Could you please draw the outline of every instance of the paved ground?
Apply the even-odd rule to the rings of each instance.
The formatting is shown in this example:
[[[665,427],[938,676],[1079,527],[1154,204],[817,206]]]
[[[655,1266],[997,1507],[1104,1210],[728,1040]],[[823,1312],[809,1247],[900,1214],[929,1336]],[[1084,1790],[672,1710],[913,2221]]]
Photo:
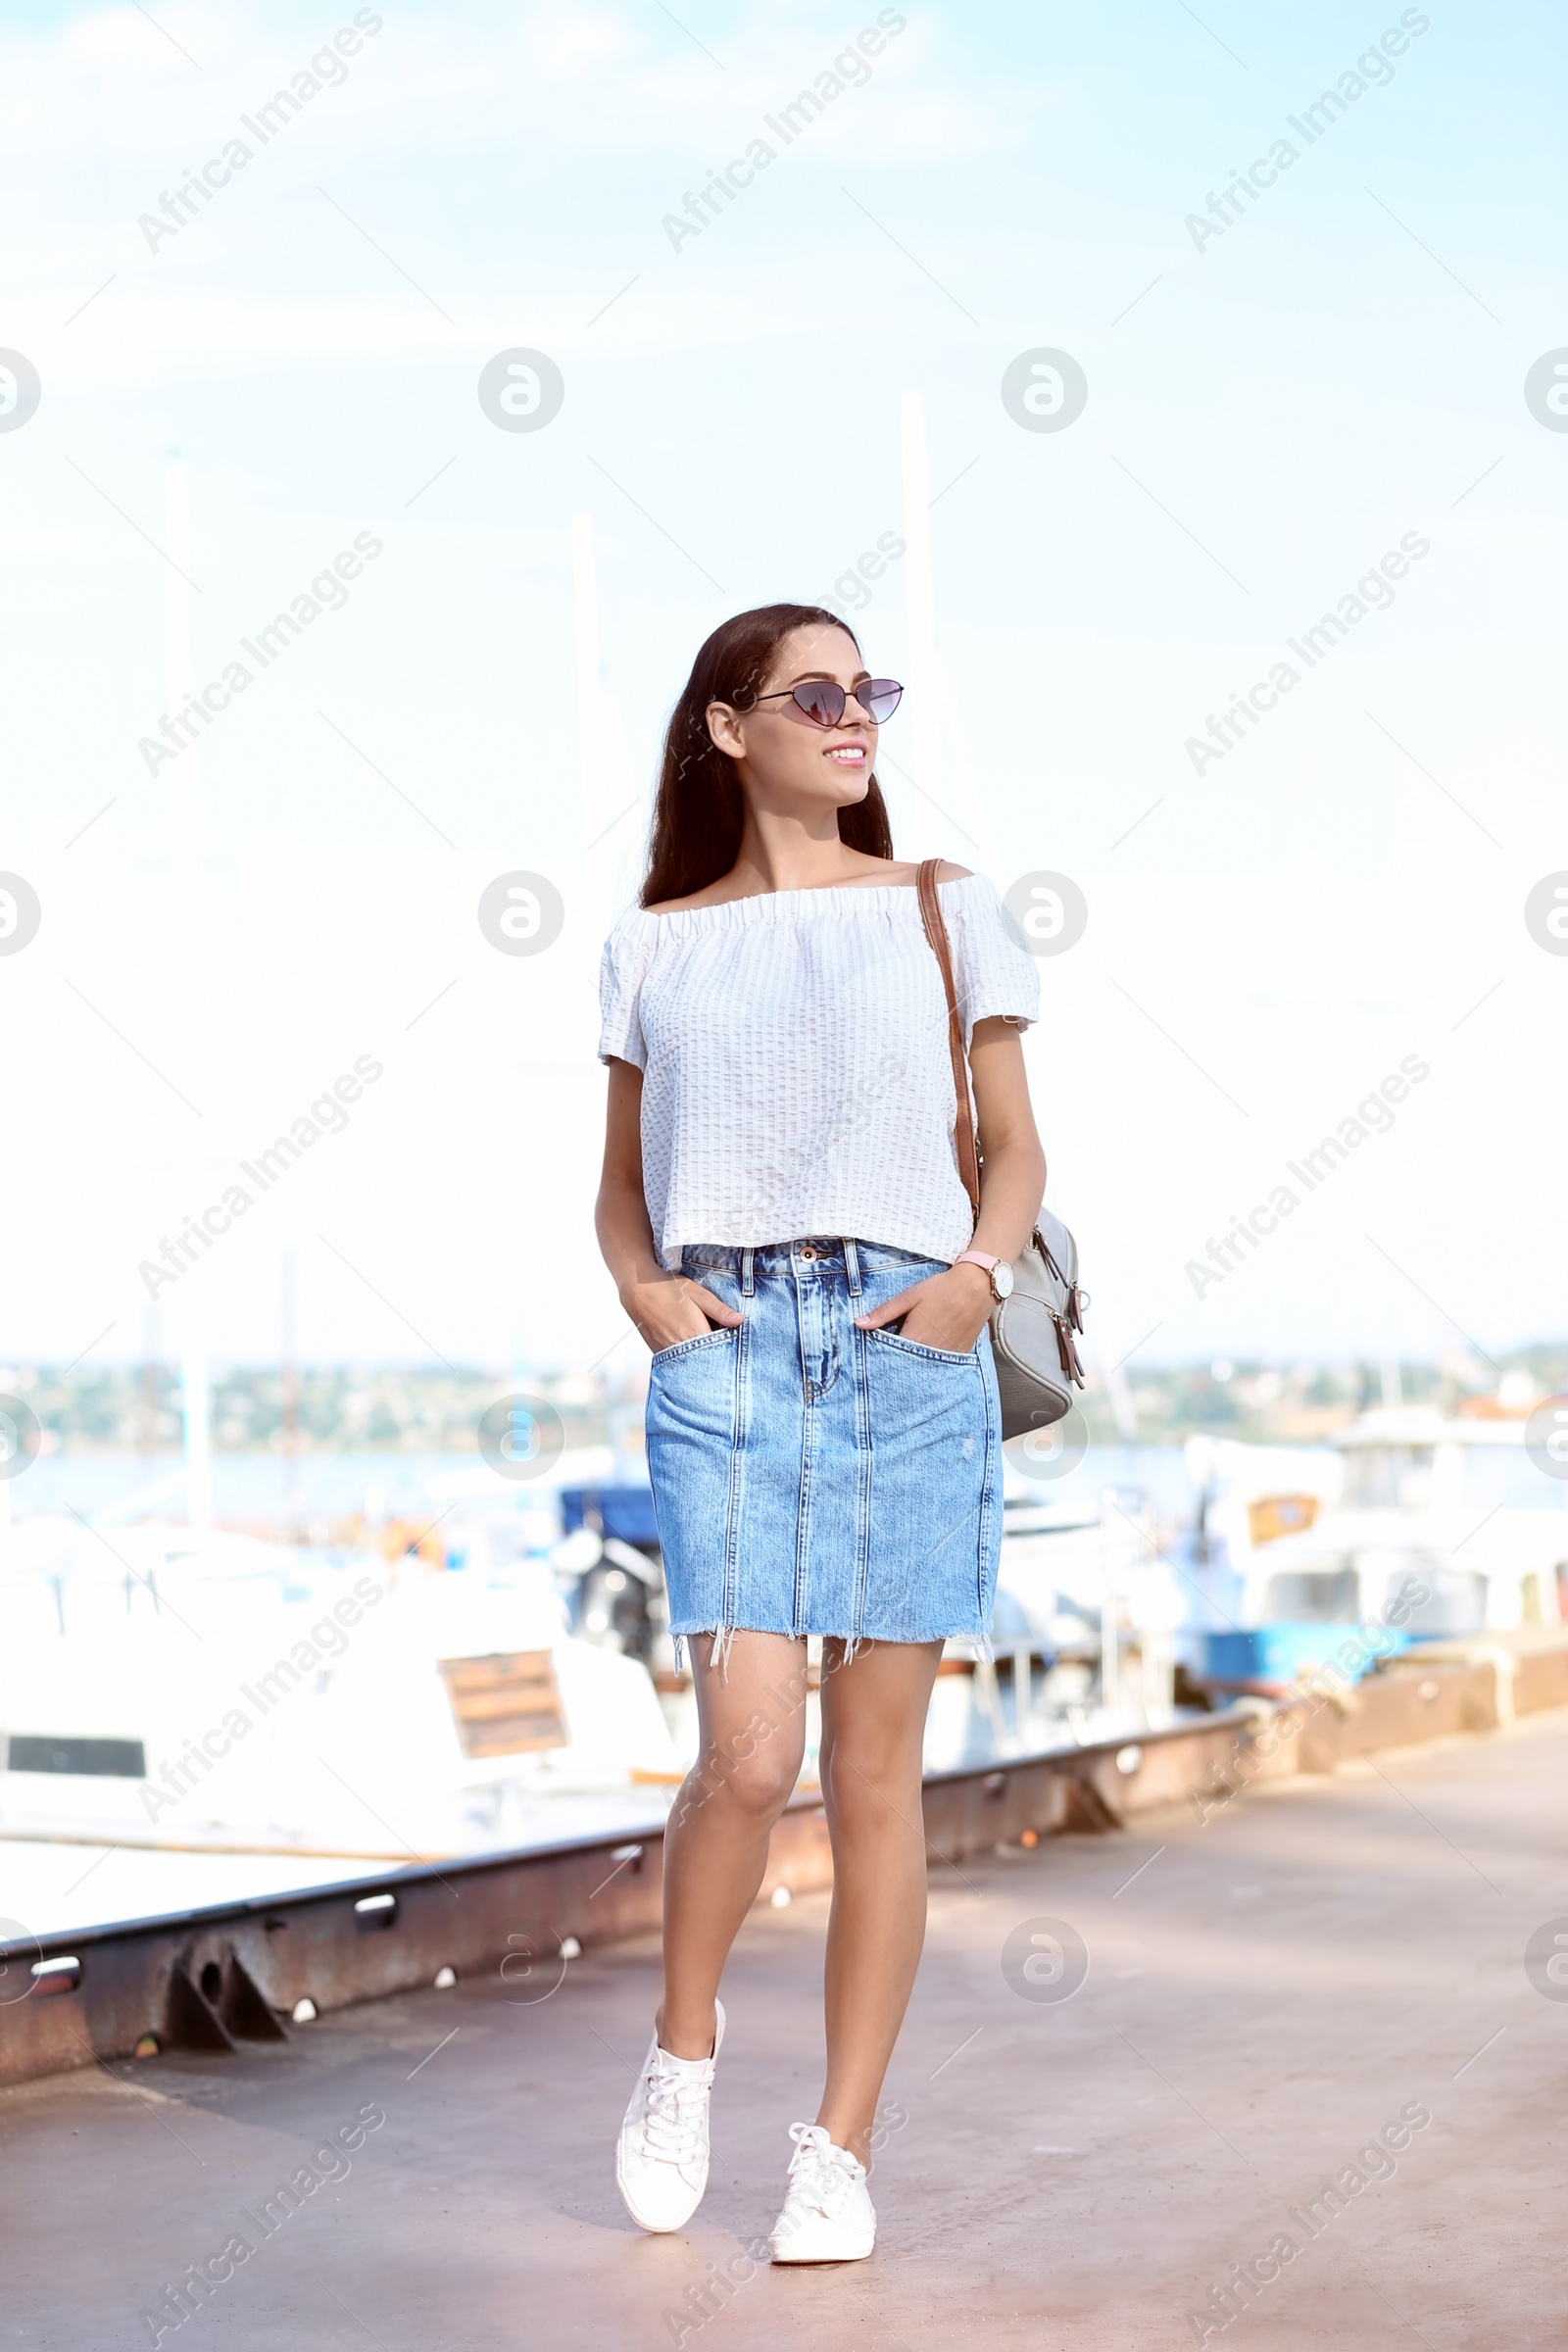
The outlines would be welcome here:
[[[971,2341],[1042,2352],[1127,2352],[1198,2342],[1202,2309],[1209,2341],[1501,2352],[1567,2342],[1561,2165],[1568,2125],[1568,2002],[1535,1990],[1522,1958],[1532,1932],[1568,1909],[1568,1716],[1557,1712],[1497,1736],[1390,1753],[1326,1780],[1257,1788],[1207,1821],[1170,1813],[1135,1837],[1074,1838],[935,1873],[928,1952],[888,2092],[896,2103],[873,2181],[882,2238],[870,2263],[808,2274],[753,2269],[743,2245],[773,2221],[793,2119],[811,2115],[820,2066],[813,2003],[826,1898],[757,1916],[732,1961],[710,2193],[689,2234],[649,2240],[630,2229],[613,2190],[612,2138],[648,2029],[656,1974],[645,1946],[576,1962],[553,1998],[527,2003],[497,1980],[366,2006],[307,2028],[273,2057],[135,2062],[0,2094],[5,2274],[0,2342],[103,2351],[154,2340],[140,2314],[239,2230],[257,2242],[248,2262],[164,2343],[270,2352],[521,2347],[931,2352]],[[1064,1920],[1088,1947],[1090,1974],[1069,1999],[1024,1997],[1001,1965],[1009,1935],[1041,1919]],[[368,2111],[385,2121],[270,2235],[248,2220],[326,2140]],[[1263,2273],[1224,2329],[1210,2291],[1261,2256]],[[1426,2115],[1397,2155],[1357,2156],[1387,2128]],[[1044,1995],[1072,1983],[1049,1944],[1033,1947]],[[703,2307],[702,2286],[727,2262],[731,2284]],[[1343,2202],[1300,2215],[1339,2177]]]

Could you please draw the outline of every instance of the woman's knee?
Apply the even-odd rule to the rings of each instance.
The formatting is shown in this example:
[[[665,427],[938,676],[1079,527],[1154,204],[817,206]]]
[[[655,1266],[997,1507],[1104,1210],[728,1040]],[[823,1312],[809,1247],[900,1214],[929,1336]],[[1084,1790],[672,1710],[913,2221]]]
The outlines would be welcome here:
[[[820,1770],[826,1810],[849,1824],[911,1816],[919,1821],[921,1798],[921,1764],[918,1746],[912,1752],[904,1740],[846,1740],[840,1738],[824,1748]]]
[[[765,1732],[747,1729],[729,1740],[708,1742],[695,1775],[705,1797],[721,1792],[732,1806],[756,1818],[776,1819],[793,1791],[801,1769],[803,1743],[782,1731]]]

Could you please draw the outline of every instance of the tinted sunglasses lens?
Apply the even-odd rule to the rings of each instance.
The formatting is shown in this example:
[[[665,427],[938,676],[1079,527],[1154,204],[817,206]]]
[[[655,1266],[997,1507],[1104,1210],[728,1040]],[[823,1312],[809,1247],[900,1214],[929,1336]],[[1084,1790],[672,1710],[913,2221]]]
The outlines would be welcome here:
[[[902,684],[886,678],[870,679],[857,688],[857,698],[872,720],[879,725],[892,715],[899,706],[904,690]]]
[[[792,696],[797,705],[814,723],[825,727],[837,725],[844,713],[846,698],[843,688],[831,681],[805,681],[792,688]]]

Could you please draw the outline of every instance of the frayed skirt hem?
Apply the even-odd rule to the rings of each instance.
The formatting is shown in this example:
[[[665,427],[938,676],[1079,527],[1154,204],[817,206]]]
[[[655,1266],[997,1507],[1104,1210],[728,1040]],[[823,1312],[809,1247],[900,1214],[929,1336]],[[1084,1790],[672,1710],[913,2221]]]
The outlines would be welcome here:
[[[711,1637],[714,1646],[710,1662],[724,1672],[735,1633],[742,1631],[755,1631],[792,1640],[822,1639],[846,1643],[844,1663],[849,1663],[859,1648],[868,1644],[921,1645],[934,1642],[959,1641],[974,1643],[981,1658],[990,1663],[995,1655],[990,1628],[954,1627],[918,1633],[884,1634],[861,1628],[858,1632],[810,1627],[797,1633],[786,1627],[728,1626],[697,1623],[670,1627],[676,1671],[684,1670],[684,1644],[697,1638]]]

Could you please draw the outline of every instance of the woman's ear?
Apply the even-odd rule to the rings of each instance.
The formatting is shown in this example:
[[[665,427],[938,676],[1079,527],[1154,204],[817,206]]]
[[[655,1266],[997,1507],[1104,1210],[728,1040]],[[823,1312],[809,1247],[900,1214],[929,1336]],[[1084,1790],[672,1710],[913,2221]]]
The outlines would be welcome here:
[[[713,745],[730,759],[739,760],[745,756],[744,738],[737,713],[732,706],[714,701],[708,705],[705,715],[709,733]]]

